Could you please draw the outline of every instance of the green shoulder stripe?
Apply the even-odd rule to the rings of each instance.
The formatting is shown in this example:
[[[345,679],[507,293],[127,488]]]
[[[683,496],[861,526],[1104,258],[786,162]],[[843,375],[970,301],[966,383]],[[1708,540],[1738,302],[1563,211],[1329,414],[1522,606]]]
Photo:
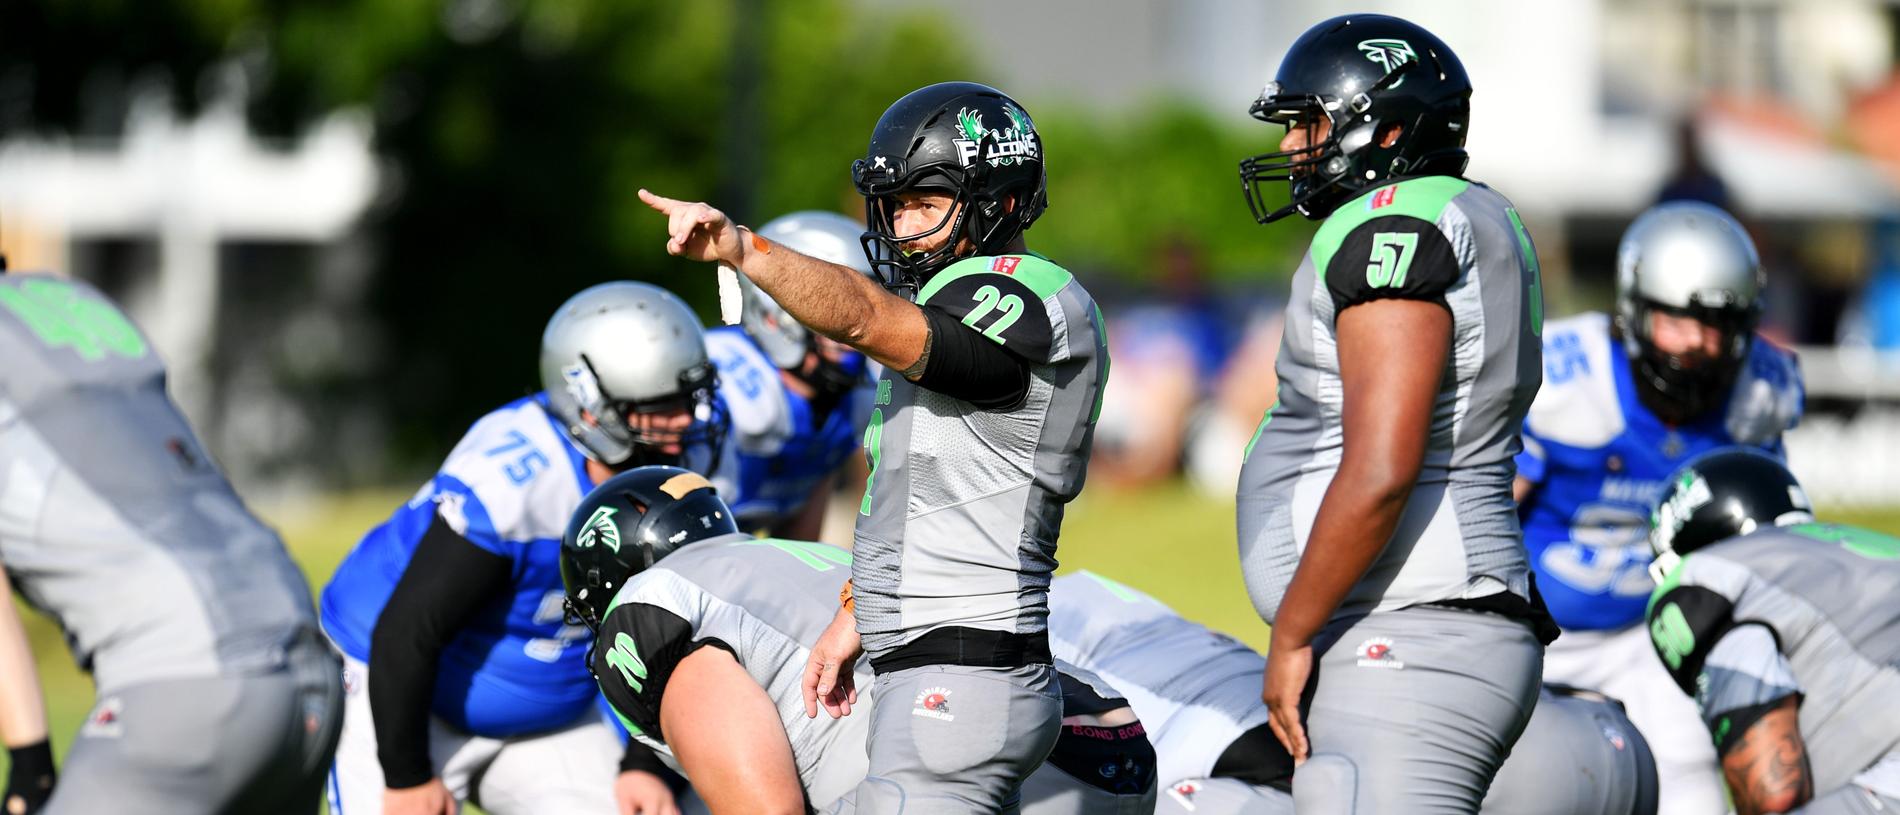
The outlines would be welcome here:
[[[1012,277],[1026,285],[1038,296],[1047,299],[1073,280],[1072,274],[1058,265],[1034,254],[983,256],[967,258],[952,264],[935,275],[920,291],[916,302],[921,305],[927,303],[931,297],[954,280],[976,274],[1000,274]]]
[[[1434,223],[1451,200],[1469,188],[1470,182],[1450,176],[1429,176],[1409,179],[1375,189],[1340,206],[1324,222],[1313,239],[1310,251],[1318,278],[1322,283],[1331,258],[1348,235],[1360,225],[1375,218],[1394,216],[1408,216]]]

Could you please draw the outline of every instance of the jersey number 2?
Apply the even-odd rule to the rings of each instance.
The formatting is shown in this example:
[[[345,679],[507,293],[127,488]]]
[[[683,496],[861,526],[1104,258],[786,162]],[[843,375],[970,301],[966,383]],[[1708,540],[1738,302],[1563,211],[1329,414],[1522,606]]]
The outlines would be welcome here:
[[[1020,318],[1025,305],[1018,295],[1004,295],[995,285],[984,285],[977,290],[973,296],[978,303],[961,321],[974,329],[977,323],[991,312],[1000,308],[1002,314],[987,328],[982,330],[983,335],[1002,344],[1006,342],[1000,335]]]

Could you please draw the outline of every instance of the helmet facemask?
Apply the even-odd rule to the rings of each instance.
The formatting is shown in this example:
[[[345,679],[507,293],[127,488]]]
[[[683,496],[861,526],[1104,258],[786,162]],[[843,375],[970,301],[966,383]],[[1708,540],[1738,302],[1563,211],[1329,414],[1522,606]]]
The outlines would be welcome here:
[[[1687,308],[1672,307],[1646,298],[1635,297],[1626,314],[1620,314],[1616,326],[1629,356],[1639,400],[1662,420],[1675,426],[1686,423],[1725,403],[1749,352],[1759,312],[1749,304],[1696,304]],[[1655,313],[1688,318],[1719,332],[1718,351],[1714,356],[1669,353],[1658,346],[1652,333]]]
[[[1405,157],[1406,138],[1423,125],[1424,115],[1376,118],[1371,113],[1378,93],[1399,84],[1420,62],[1403,62],[1373,86],[1345,101],[1316,94],[1284,92],[1278,81],[1269,83],[1248,110],[1254,119],[1288,128],[1312,127],[1323,118],[1329,126],[1325,140],[1299,149],[1258,154],[1240,162],[1240,173],[1249,206],[1258,224],[1270,223],[1296,212],[1310,219],[1324,218],[1353,193],[1372,185],[1408,173],[1416,163]],[[1289,183],[1290,202],[1278,208],[1269,208],[1262,183]],[[1401,127],[1397,143],[1382,147],[1378,136],[1394,125]]]
[[[614,460],[600,462],[617,472],[648,465],[668,465],[710,474],[720,461],[728,420],[722,404],[715,397],[716,373],[710,362],[684,369],[679,376],[679,390],[673,394],[644,400],[617,399],[596,383],[591,398],[581,402],[581,409],[594,420],[590,430],[604,436],[626,453]],[[635,425],[635,416],[683,412],[690,417],[688,425],[682,430],[643,429]],[[579,363],[592,378],[592,364],[583,354]],[[667,452],[666,447],[678,446],[678,452]]]

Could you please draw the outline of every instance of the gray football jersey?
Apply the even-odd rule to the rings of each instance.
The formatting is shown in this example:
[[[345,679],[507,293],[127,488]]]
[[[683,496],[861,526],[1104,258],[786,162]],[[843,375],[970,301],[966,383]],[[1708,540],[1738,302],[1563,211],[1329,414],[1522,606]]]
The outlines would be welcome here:
[[[865,745],[871,716],[864,710],[836,720],[826,714],[807,718],[800,685],[810,649],[837,612],[840,591],[853,563],[850,551],[823,543],[763,539],[737,534],[690,544],[623,585],[604,618],[592,664],[603,691],[631,734],[670,757],[658,716],[667,681],[679,661],[700,647],[720,647],[730,652],[776,704],[801,777],[812,803],[828,803],[852,790],[869,769]],[[873,683],[868,662],[857,664],[857,688],[865,705]]]
[[[1049,638],[1056,658],[1096,674],[1125,697],[1148,732],[1156,750],[1158,778],[1164,783],[1209,776],[1221,755],[1242,734],[1268,721],[1261,695],[1265,659],[1243,643],[1184,618],[1160,602],[1128,586],[1085,570],[1055,579],[1050,596]]]
[[[1271,623],[1305,547],[1317,510],[1341,460],[1343,399],[1335,327],[1338,312],[1360,302],[1395,297],[1442,303],[1453,318],[1451,345],[1430,421],[1430,436],[1419,478],[1390,541],[1335,613],[1340,617],[1431,602],[1482,597],[1507,591],[1528,599],[1528,566],[1511,490],[1521,423],[1541,383],[1541,289],[1534,246],[1510,202],[1486,186],[1451,177],[1421,177],[1380,188],[1341,206],[1324,222],[1293,279],[1277,363],[1278,399],[1246,448],[1238,492],[1237,527],[1244,576],[1258,612]]]
[[[1030,383],[1022,403],[1005,409],[987,409],[915,386],[895,371],[883,372],[864,442],[871,472],[856,529],[853,580],[859,629],[865,649],[875,658],[935,629],[950,626],[1030,634],[1046,630],[1047,596],[1064,508],[1081,491],[1109,364],[1103,321],[1094,301],[1069,272],[1033,254],[967,258],[938,273],[918,294],[919,305],[946,311],[1030,364]]]
[[[25,598],[61,624],[79,662],[92,672],[100,694],[143,681],[258,673],[281,666],[291,641],[316,629],[308,584],[274,532],[249,513],[166,394],[164,368],[146,339],[112,303],[85,283],[42,275],[0,274],[0,430],[0,559]]]
[[[1650,601],[1647,618],[1656,651],[1681,688],[1704,706],[1719,706],[1728,686],[1753,680],[1722,675],[1732,669],[1708,658],[1718,642],[1739,625],[1756,624],[1770,629],[1802,695],[1798,717],[1818,793],[1835,789],[1900,747],[1900,609],[1900,539],[1847,526],[1812,523],[1761,530],[1689,553],[1665,578]],[[1709,710],[1718,745],[1739,735],[1727,731],[1723,710]],[[1890,788],[1900,792],[1900,778],[1887,778]]]

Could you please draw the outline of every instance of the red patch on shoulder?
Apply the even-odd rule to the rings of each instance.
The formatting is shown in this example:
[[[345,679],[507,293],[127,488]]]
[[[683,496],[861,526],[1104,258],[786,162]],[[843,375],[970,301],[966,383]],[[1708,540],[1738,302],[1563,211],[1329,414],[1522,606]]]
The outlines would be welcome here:
[[[1021,260],[1019,256],[1001,256],[996,258],[993,262],[991,271],[996,272],[1013,275]]]
[[[1388,186],[1375,193],[1370,203],[1370,209],[1377,209],[1392,204],[1394,201],[1396,193],[1396,186]]]

